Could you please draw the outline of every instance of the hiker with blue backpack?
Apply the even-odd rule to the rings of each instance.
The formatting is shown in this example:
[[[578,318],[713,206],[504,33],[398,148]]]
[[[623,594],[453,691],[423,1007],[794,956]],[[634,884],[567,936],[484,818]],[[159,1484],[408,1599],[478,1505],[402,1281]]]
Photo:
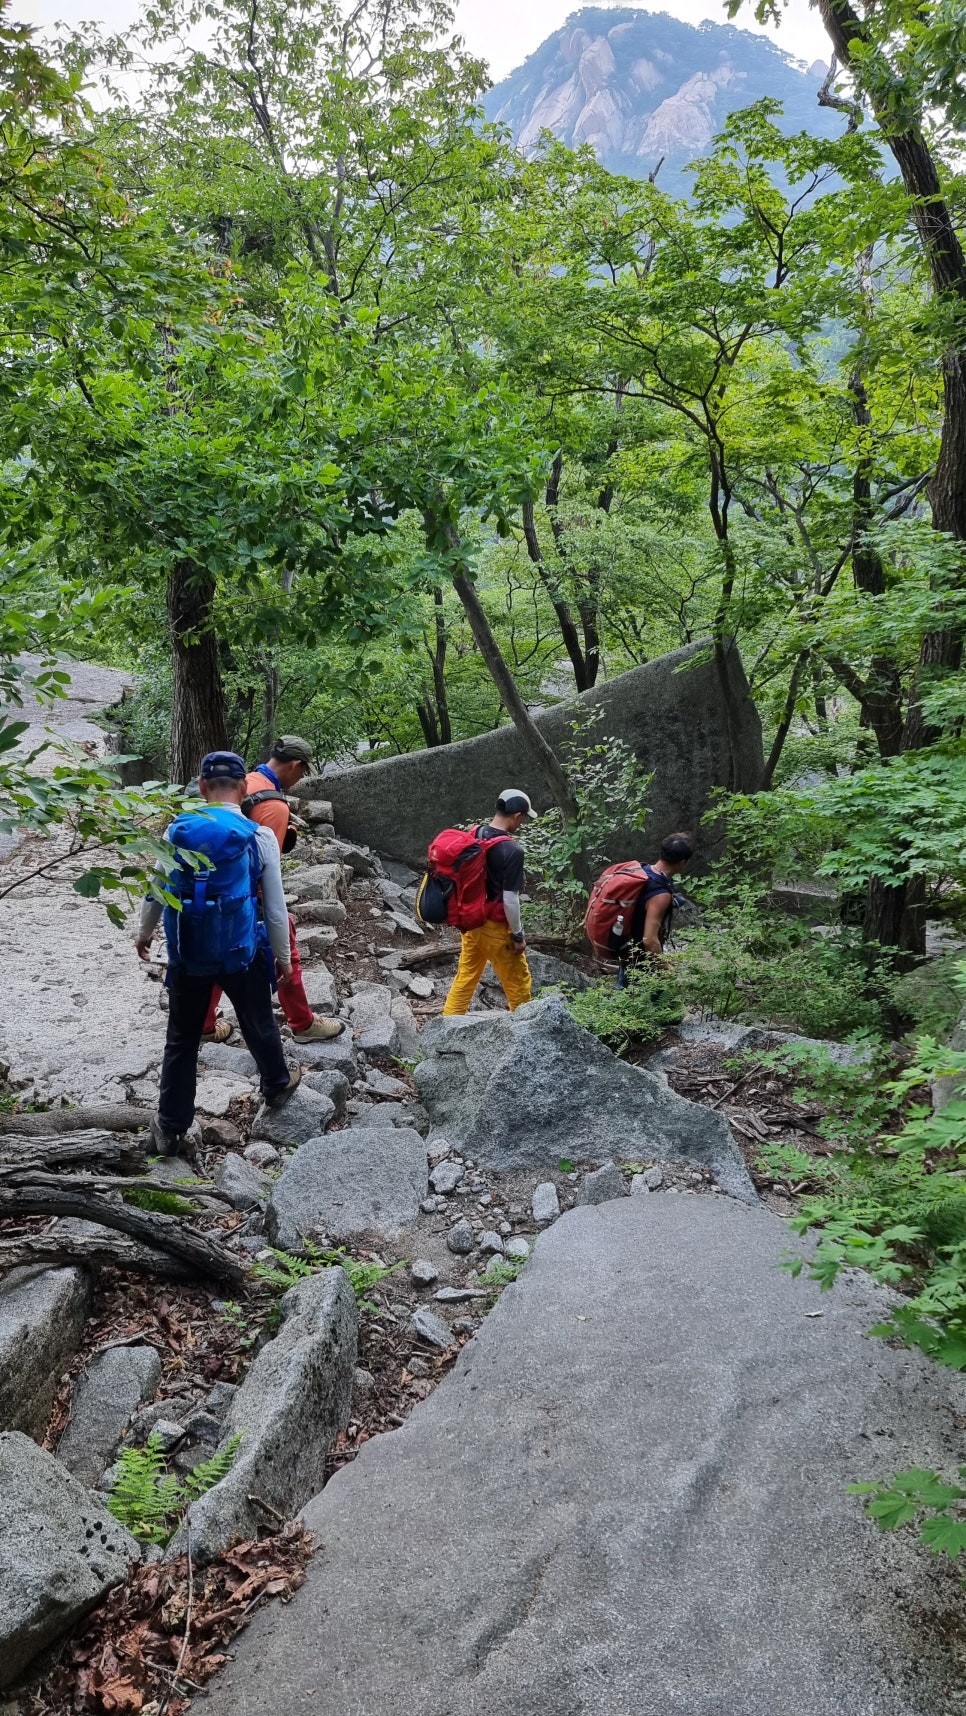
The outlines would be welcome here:
[[[629,967],[642,960],[660,960],[670,933],[676,897],[672,880],[685,869],[695,853],[695,838],[685,831],[667,835],[661,844],[660,856],[652,866],[631,860],[611,865],[604,871],[592,889],[584,921],[585,932],[597,957],[618,961],[617,989],[627,988]]]
[[[135,943],[139,958],[149,960],[151,944],[163,912],[168,954],[167,979],[169,1008],[158,1112],[150,1132],[159,1154],[177,1155],[194,1120],[198,1052],[213,986],[217,985],[230,996],[244,1040],[259,1069],[263,1099],[271,1106],[284,1102],[300,1083],[301,1067],[286,1062],[272,1004],[273,970],[284,983],[290,976],[290,934],[277,839],[271,830],[247,819],[242,810],[247,771],[244,761],[232,752],[211,752],[202,760],[198,784],[205,808],[180,814],[170,825],[165,836],[175,850],[170,865],[158,866],[166,889],[178,897],[180,909],[149,898],[143,903]]]

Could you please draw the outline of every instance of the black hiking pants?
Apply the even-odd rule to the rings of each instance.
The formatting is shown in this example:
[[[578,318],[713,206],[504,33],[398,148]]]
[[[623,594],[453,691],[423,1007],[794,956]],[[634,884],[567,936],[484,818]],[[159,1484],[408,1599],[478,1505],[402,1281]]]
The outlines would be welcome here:
[[[241,972],[204,977],[190,975],[178,966],[168,966],[169,1006],[165,1049],[162,1067],[158,1119],[163,1131],[183,1135],[194,1121],[198,1053],[212,989],[216,984],[227,994],[235,1010],[244,1040],[257,1065],[264,1097],[278,1092],[288,1085],[290,1078],[272,1005],[272,993],[268,963],[260,950],[251,965]]]

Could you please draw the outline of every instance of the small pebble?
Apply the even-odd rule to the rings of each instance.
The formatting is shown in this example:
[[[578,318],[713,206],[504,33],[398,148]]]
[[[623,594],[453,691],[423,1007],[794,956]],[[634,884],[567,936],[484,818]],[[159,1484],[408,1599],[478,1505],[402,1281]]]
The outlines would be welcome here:
[[[524,1237],[520,1236],[508,1240],[505,1247],[505,1254],[507,1258],[516,1261],[525,1261],[530,1255],[530,1243]]]
[[[479,1242],[481,1250],[486,1253],[502,1255],[505,1249],[503,1240],[500,1234],[492,1230],[487,1230],[481,1236]]]
[[[473,1230],[468,1220],[464,1218],[455,1224],[448,1234],[446,1242],[449,1250],[458,1255],[469,1255],[475,1248],[476,1242]]]
[[[410,1272],[411,1278],[415,1285],[423,1287],[432,1285],[438,1278],[439,1272],[433,1263],[424,1259],[417,1259],[410,1264]]]

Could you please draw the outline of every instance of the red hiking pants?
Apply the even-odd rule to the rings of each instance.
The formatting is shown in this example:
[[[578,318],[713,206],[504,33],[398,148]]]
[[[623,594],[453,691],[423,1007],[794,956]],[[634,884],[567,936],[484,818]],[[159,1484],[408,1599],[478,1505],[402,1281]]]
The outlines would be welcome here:
[[[315,1016],[305,996],[300,955],[293,918],[289,914],[290,956],[293,977],[289,983],[278,983],[278,998],[287,1022],[294,1033],[306,1030],[312,1025]],[[212,991],[210,1004],[203,1028],[203,1034],[208,1035],[215,1030],[217,1007],[223,992],[215,986]]]

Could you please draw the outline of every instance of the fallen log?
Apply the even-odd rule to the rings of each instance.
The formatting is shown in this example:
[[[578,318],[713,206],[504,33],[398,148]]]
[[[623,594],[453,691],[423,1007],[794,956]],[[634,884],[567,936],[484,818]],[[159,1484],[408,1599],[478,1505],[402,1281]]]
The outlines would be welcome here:
[[[54,1109],[39,1113],[0,1114],[0,1135],[14,1134],[25,1137],[48,1137],[95,1128],[106,1131],[137,1131],[147,1128],[151,1118],[151,1110],[126,1104],[108,1104],[72,1109]]]
[[[63,1233],[58,1229],[42,1235],[31,1234],[0,1240],[0,1272],[23,1266],[51,1267],[75,1263],[94,1269],[107,1266],[171,1281],[187,1281],[196,1277],[197,1271],[182,1260],[118,1233],[112,1233],[100,1224],[86,1223],[77,1224],[93,1231],[86,1233]]]
[[[89,1130],[52,1139],[40,1139],[19,1135],[0,1138],[0,1173],[8,1166],[43,1171],[58,1167],[87,1166],[114,1170],[122,1174],[142,1173],[148,1160],[143,1146],[129,1138],[118,1138],[101,1131]]]
[[[240,1288],[249,1278],[248,1268],[220,1242],[185,1223],[178,1217],[141,1211],[120,1201],[115,1202],[92,1193],[67,1190],[62,1181],[50,1187],[18,1187],[0,1186],[0,1218],[24,1218],[36,1216],[68,1216],[98,1223],[121,1232],[183,1260],[198,1273]]]
[[[41,1171],[31,1165],[0,1163],[0,1186],[58,1190],[63,1189],[76,1192],[97,1194],[116,1191],[124,1193],[141,1191],[171,1194],[187,1200],[203,1196],[231,1206],[231,1197],[207,1181],[195,1181],[184,1184],[174,1183],[145,1176],[139,1177],[85,1174],[59,1175]]]

